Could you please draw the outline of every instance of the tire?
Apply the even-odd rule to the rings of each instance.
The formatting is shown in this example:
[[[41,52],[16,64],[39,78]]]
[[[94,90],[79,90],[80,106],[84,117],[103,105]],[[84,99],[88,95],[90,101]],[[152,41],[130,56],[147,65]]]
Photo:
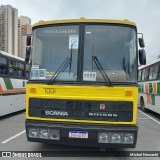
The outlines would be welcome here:
[[[144,100],[141,96],[140,105],[140,107],[143,112],[146,112],[147,110],[145,107]]]

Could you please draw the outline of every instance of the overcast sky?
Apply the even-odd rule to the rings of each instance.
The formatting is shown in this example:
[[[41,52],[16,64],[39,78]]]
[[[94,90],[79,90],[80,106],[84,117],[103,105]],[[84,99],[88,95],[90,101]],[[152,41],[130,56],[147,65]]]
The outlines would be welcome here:
[[[147,56],[147,63],[150,63],[157,59],[157,56],[160,55],[160,0],[0,0],[0,4],[6,5],[9,4],[18,9],[18,16],[22,15],[31,18],[32,24],[40,20],[46,20],[65,19],[85,17],[88,18],[95,18],[116,19],[129,19],[137,24],[138,32],[144,33],[144,38],[146,46],[145,48]]]

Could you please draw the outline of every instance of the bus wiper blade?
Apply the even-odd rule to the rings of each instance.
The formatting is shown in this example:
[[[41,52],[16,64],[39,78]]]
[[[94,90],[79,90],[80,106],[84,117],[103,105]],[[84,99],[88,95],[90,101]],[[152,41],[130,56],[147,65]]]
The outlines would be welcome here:
[[[72,53],[73,47],[72,49],[73,45],[71,45],[70,60],[69,72],[69,76],[71,72],[72,58]]]
[[[65,70],[71,62],[71,58],[69,58],[67,57],[57,70],[51,78],[48,83],[48,84],[52,84],[56,79],[60,73],[64,72]]]
[[[109,83],[109,86],[113,86],[109,78],[104,70],[101,65],[97,57],[98,56],[92,56],[93,60],[97,67],[104,79],[106,83],[107,86]]]

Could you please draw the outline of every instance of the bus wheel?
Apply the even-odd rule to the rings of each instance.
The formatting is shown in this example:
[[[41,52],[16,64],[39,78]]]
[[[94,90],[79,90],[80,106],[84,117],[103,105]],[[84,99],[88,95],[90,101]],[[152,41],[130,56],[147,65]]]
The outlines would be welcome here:
[[[144,113],[145,111],[146,113],[146,110],[143,98],[141,98],[140,103],[140,107]]]

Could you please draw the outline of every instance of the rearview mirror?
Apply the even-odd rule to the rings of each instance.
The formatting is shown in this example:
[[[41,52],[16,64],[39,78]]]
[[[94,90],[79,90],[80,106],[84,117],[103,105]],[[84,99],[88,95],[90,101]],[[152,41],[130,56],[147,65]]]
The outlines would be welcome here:
[[[142,49],[143,47],[144,49],[145,45],[143,37],[141,38],[139,38],[139,44]]]
[[[139,52],[139,61],[140,65],[146,65],[146,54],[144,49],[140,49]]]
[[[31,46],[31,37],[33,36],[29,35],[28,35],[26,39],[26,44],[27,46]]]
[[[26,49],[26,53],[25,62],[28,63],[29,63],[30,56],[31,52],[31,46],[27,46]]]

